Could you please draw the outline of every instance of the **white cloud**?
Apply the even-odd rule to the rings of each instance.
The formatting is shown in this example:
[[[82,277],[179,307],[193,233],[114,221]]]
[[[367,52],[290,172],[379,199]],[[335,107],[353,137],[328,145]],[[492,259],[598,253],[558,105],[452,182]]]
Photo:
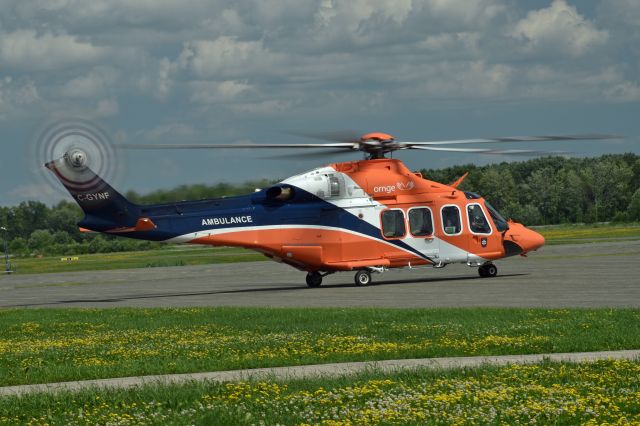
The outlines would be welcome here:
[[[172,85],[171,74],[175,72],[177,66],[167,58],[163,58],[160,62],[158,69],[157,90],[155,94],[155,97],[162,100],[166,98],[169,94]]]
[[[117,100],[113,98],[105,99],[98,101],[95,111],[95,115],[98,117],[108,117],[113,116],[118,114],[119,110],[119,106]]]
[[[37,34],[35,30],[25,29],[2,35],[0,39],[0,59],[6,66],[27,71],[50,70],[69,68],[82,63],[88,63],[98,60],[105,52],[103,48],[98,48],[87,42],[79,41],[76,37],[64,34],[60,35],[55,35],[51,33]]]
[[[234,77],[243,76],[260,68],[271,68],[276,61],[276,55],[266,49],[261,41],[240,41],[233,37],[220,37],[212,41],[207,40],[193,41],[186,44],[178,59],[178,61],[182,68],[190,69],[199,77],[213,77],[221,79],[229,76]]]
[[[228,80],[223,82],[207,81],[198,81],[190,82],[189,84],[191,91],[190,100],[197,103],[208,104],[227,102],[233,101],[235,99],[242,93],[252,90],[253,87],[245,81]]]
[[[640,101],[640,86],[638,83],[627,81],[623,81],[619,83],[605,89],[604,94],[607,99],[618,102],[636,102]]]
[[[471,61],[473,62],[449,63],[439,64],[425,68],[424,83],[418,86],[418,94],[443,98],[459,98],[469,97],[473,98],[486,97],[500,97],[507,94],[515,71],[513,67],[502,64],[488,64],[482,61]]]
[[[175,83],[174,79],[179,69],[178,64],[165,57],[157,61],[146,61],[142,69],[138,70],[138,77],[136,81],[136,86],[142,93],[150,96],[159,101],[165,101],[170,95]]]
[[[25,113],[27,109],[31,107],[41,100],[38,91],[34,82],[30,80],[21,81],[17,81],[12,78],[7,76],[0,80],[0,120],[6,120]]]
[[[115,85],[118,79],[118,71],[110,67],[104,67],[100,66],[94,68],[86,74],[76,77],[64,84],[61,90],[61,94],[66,97],[89,98],[103,95],[115,90]]]
[[[550,7],[529,12],[526,18],[516,23],[511,33],[513,37],[525,41],[529,52],[541,53],[558,52],[576,57],[586,54],[592,49],[602,46],[607,42],[609,35],[608,31],[597,29],[593,22],[580,15],[575,7],[570,5],[564,0],[554,0]]]
[[[41,183],[37,184],[32,184],[18,185],[10,191],[9,195],[20,201],[29,200],[37,200],[46,204],[54,204],[66,198],[62,190],[57,190],[50,185]]]

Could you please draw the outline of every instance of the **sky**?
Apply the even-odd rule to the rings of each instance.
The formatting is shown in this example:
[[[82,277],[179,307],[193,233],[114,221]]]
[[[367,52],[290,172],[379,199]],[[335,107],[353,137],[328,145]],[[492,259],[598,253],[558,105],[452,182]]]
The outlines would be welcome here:
[[[82,119],[95,124],[111,143],[315,143],[292,132],[383,131],[401,140],[431,140],[524,135],[587,133],[617,133],[627,137],[621,141],[521,144],[507,148],[561,149],[583,156],[640,151],[640,2],[636,0],[552,0],[548,1],[484,0],[233,0],[1,0],[0,5],[0,205],[13,205],[33,198],[49,204],[69,197],[48,180],[37,145],[51,124]],[[114,151],[112,184],[121,191],[132,190],[142,193],[183,184],[229,182],[284,178],[327,163],[360,159],[360,153],[329,157],[293,158],[280,151]],[[521,160],[497,156],[411,151],[395,153],[412,169]]]

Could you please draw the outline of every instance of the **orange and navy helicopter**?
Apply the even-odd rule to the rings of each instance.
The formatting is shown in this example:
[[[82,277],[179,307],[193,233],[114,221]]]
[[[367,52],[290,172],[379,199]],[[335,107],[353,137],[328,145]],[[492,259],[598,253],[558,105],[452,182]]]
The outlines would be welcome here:
[[[381,273],[393,268],[428,266],[439,268],[456,262],[476,268],[481,277],[497,276],[496,260],[515,255],[524,255],[543,246],[545,241],[540,234],[512,220],[507,220],[480,195],[458,189],[466,174],[449,185],[431,181],[408,169],[400,160],[386,157],[395,151],[411,149],[509,155],[534,155],[550,153],[530,150],[498,150],[490,148],[462,148],[446,146],[466,144],[610,139],[617,136],[596,134],[561,136],[540,136],[419,142],[403,142],[386,133],[368,133],[358,138],[330,137],[334,143],[237,145],[233,144],[120,144],[120,148],[137,149],[248,149],[328,149],[332,152],[363,151],[365,159],[331,164],[286,179],[270,187],[245,196],[138,206],[127,200],[92,170],[92,159],[81,146],[72,146],[59,158],[44,164],[56,176],[84,211],[86,217],[77,225],[87,230],[138,239],[168,242],[241,247],[257,251],[278,262],[282,262],[307,273],[306,282],[309,287],[319,287],[324,276],[341,271],[355,271],[355,285],[365,286],[371,283],[371,273]]]

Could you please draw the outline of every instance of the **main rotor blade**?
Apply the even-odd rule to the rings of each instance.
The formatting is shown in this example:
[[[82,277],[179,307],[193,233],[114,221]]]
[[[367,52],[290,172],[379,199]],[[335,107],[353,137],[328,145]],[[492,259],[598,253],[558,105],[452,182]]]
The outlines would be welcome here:
[[[116,148],[131,149],[141,149],[145,150],[158,149],[237,149],[258,148],[262,149],[267,148],[293,148],[297,149],[304,148],[310,148],[314,149],[321,148],[340,148],[358,150],[358,143],[324,143],[322,144],[116,144]]]
[[[356,150],[350,150],[344,149],[323,150],[315,151],[300,151],[293,153],[288,153],[273,155],[268,155],[260,158],[271,159],[302,159],[323,158],[327,158],[339,155],[350,154],[358,151]]]
[[[454,140],[432,141],[397,141],[397,143],[412,146],[460,144],[493,143],[524,142],[566,141],[581,140],[603,140],[622,139],[624,136],[612,134],[577,134],[575,135],[553,135],[531,136],[521,136],[505,137],[489,138],[467,139]]]
[[[496,155],[522,155],[527,156],[550,155],[569,155],[572,153],[565,151],[550,151],[528,150],[513,149],[507,150],[499,150],[488,148],[457,148],[418,146],[412,146],[408,149],[414,149],[445,152],[459,152],[472,153]]]
[[[331,141],[335,142],[350,143],[356,143],[360,141],[360,137],[361,133],[359,133],[353,130],[338,130],[336,131],[315,132],[301,131],[288,131],[287,133],[291,135],[304,137],[314,139]]]

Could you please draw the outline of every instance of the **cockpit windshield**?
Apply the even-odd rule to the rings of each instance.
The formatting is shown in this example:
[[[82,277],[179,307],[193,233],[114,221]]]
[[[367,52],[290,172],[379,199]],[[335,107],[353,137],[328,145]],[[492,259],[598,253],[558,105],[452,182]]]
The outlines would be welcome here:
[[[485,204],[496,227],[499,232],[503,232],[509,229],[508,223],[502,216],[489,202],[485,200]]]

